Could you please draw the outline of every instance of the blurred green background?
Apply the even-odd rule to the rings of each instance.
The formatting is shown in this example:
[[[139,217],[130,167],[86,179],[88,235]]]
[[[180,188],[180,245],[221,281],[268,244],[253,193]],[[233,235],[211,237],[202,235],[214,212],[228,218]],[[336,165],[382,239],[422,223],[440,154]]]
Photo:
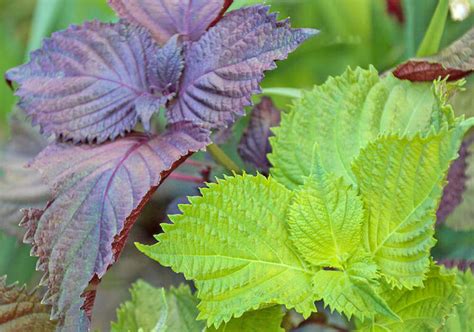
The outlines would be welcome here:
[[[273,11],[279,11],[281,18],[291,17],[293,26],[317,28],[322,31],[319,36],[308,41],[285,61],[278,63],[278,69],[267,74],[263,87],[274,87],[307,88],[326,80],[328,76],[341,74],[348,65],[366,67],[371,63],[380,71],[384,71],[409,58],[414,57],[436,7],[437,0],[402,0],[404,21],[400,22],[395,16],[388,13],[386,0],[267,0]],[[42,38],[71,24],[78,24],[86,20],[98,19],[104,21],[111,21],[116,19],[104,0],[0,0],[0,69],[2,73],[28,59],[28,52],[40,46]],[[97,310],[102,310],[94,319],[94,326],[107,330],[109,320],[114,318],[117,304],[127,297],[127,287],[136,277],[161,278],[159,284],[175,282],[173,275],[148,260],[134,257],[136,250],[132,247],[124,253],[121,261],[111,270],[99,292]],[[29,248],[18,243],[16,239],[0,233],[0,275],[8,273],[9,281],[29,282],[33,284],[39,279],[34,273],[35,259],[29,257]],[[12,92],[3,81],[0,85],[0,143],[5,142],[8,136],[8,115],[16,101]],[[442,47],[449,44],[474,25],[474,14],[461,22],[455,22],[449,18],[442,40]],[[461,106],[459,112],[471,112],[473,108],[473,84],[469,81],[467,90],[455,102]],[[236,0],[234,6],[262,2],[255,0]],[[461,250],[460,257],[474,258],[472,250]],[[289,101],[282,98],[277,98],[278,106],[284,109]],[[139,230],[135,238],[143,236],[144,229]],[[446,247],[439,250],[450,251],[449,242]],[[153,214],[153,207],[149,207],[149,214]],[[453,238],[453,234],[444,234],[448,238]],[[468,238],[466,246],[473,246]]]

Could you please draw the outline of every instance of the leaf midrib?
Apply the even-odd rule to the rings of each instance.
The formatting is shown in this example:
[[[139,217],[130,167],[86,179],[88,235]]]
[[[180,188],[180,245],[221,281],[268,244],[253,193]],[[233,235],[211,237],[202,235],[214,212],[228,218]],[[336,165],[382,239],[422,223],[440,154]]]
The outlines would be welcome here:
[[[175,257],[177,256],[185,258],[201,257],[205,258],[209,258],[213,257],[236,261],[240,261],[248,263],[262,264],[266,265],[275,266],[305,273],[313,276],[316,272],[302,268],[299,268],[294,266],[280,263],[245,258],[235,257],[224,255],[211,255],[189,254],[158,254],[158,256],[167,256],[171,257],[171,256]]]

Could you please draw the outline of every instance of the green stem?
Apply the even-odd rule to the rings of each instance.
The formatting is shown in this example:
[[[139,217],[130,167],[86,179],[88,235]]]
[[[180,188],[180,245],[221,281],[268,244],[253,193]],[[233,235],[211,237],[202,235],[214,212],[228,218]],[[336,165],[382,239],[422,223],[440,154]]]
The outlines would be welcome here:
[[[474,118],[469,118],[465,120],[464,120],[461,125],[462,126],[464,127],[466,132],[472,128],[473,126],[474,128]]]
[[[263,94],[269,94],[286,97],[295,98],[301,98],[302,96],[302,91],[301,89],[289,88],[281,88],[277,87],[275,88],[266,88],[262,89]]]
[[[228,170],[232,172],[239,173],[240,173],[240,169],[238,165],[229,157],[227,155],[220,147],[215,144],[212,144],[207,147],[207,150],[209,153],[217,163],[223,166]]]
[[[423,57],[432,55],[438,52],[440,45],[447,18],[448,12],[448,0],[439,0],[438,4],[429,25],[424,37],[419,48],[417,52],[417,57]]]

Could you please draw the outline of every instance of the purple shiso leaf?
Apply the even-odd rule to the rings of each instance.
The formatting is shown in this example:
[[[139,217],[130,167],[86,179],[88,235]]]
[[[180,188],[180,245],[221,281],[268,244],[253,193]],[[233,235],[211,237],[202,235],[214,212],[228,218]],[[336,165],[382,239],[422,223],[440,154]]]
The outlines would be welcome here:
[[[150,199],[151,195],[168,174],[192,153],[203,148],[208,144],[209,132],[188,123],[180,123],[169,127],[164,134],[157,136],[133,133],[124,138],[101,145],[82,145],[76,146],[65,143],[55,143],[50,145],[33,161],[32,166],[40,171],[52,190],[53,199],[43,211],[35,209],[26,211],[22,224],[27,228],[24,241],[32,244],[32,254],[39,257],[37,268],[45,272],[41,284],[48,288],[43,301],[52,305],[52,319],[58,319],[64,331],[77,331],[90,323],[85,312],[91,308],[94,292],[87,289],[88,285],[96,285],[109,266],[115,262],[123,248],[128,233],[145,203]]]
[[[0,229],[11,235],[22,237],[24,233],[23,229],[18,226],[22,216],[20,209],[30,207],[44,207],[50,198],[48,187],[44,185],[39,174],[36,170],[28,169],[25,167],[28,162],[47,145],[47,141],[29,125],[16,113],[11,119],[11,139],[4,147],[0,148]]]
[[[272,136],[271,128],[279,125],[280,121],[280,111],[274,105],[270,97],[263,97],[260,102],[252,111],[249,124],[244,133],[239,143],[238,148],[239,155],[244,161],[253,165],[262,173],[267,174],[270,166],[270,164],[267,158],[267,154],[271,152],[271,146],[269,141],[269,137]]]
[[[263,77],[263,73],[276,67],[274,61],[285,59],[287,55],[308,38],[316,34],[317,30],[309,29],[291,29],[288,21],[276,21],[276,14],[268,14],[268,6],[254,6],[233,11],[227,14],[198,41],[190,44],[185,51],[185,67],[178,96],[168,108],[167,116],[170,122],[191,121],[211,128],[225,126],[232,122],[237,115],[243,115],[243,107],[251,104],[251,94],[260,92],[259,84]]]
[[[466,189],[467,177],[466,171],[468,166],[467,161],[469,154],[469,146],[474,142],[474,135],[472,137],[465,139],[462,144],[459,151],[459,157],[451,165],[448,172],[447,179],[448,183],[444,188],[440,204],[437,211],[437,224],[441,224],[445,222],[448,216],[460,205],[463,200],[463,195]]]
[[[149,65],[148,71],[152,72],[156,70],[156,76],[153,76],[151,83],[157,90],[162,91],[168,94],[177,92],[178,85],[184,65],[184,62],[182,56],[182,48],[178,41],[178,35],[175,35],[165,44],[156,57],[153,58]]]
[[[142,119],[146,128],[151,114],[159,110],[169,97],[156,89],[160,84],[167,85],[173,82],[161,82],[156,69],[148,65],[156,62],[156,58],[170,56],[170,46],[160,49],[145,29],[121,22],[116,24],[107,24],[94,21],[80,26],[72,26],[66,30],[54,33],[51,38],[45,40],[42,48],[32,53],[30,62],[6,72],[6,80],[18,82],[19,88],[16,93],[20,98],[19,106],[32,118],[34,124],[39,124],[43,132],[75,141],[102,142],[109,138],[113,139],[131,130],[136,124],[138,119]],[[172,56],[181,57],[180,52],[175,52]],[[168,60],[180,63],[181,59]]]
[[[158,43],[163,44],[173,35],[178,34],[187,40],[197,40],[218,17],[224,11],[230,6],[231,2],[223,0],[109,0],[109,5],[114,9],[118,16],[136,24],[146,27],[150,31],[154,38]]]

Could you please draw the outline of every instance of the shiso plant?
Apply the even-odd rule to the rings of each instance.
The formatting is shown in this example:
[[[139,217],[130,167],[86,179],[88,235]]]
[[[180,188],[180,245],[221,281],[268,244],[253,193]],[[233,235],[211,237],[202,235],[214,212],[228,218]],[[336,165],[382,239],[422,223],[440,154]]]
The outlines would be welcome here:
[[[209,183],[175,213],[152,245],[135,243],[139,251],[183,276],[195,287],[156,288],[139,279],[131,288],[132,299],[120,307],[111,331],[291,331],[291,318],[307,319],[319,311],[336,312],[344,326],[331,326],[339,330],[384,331],[471,331],[474,325],[474,278],[471,271],[454,261],[437,262],[433,255],[436,222],[441,223],[461,200],[452,198],[457,189],[456,167],[463,169],[468,132],[474,124],[474,119],[455,115],[448,98],[462,88],[461,78],[472,72],[472,30],[437,56],[412,59],[387,73],[379,73],[374,67],[350,69],[309,91],[298,92],[289,111],[279,110],[267,96],[254,108],[238,149],[241,156],[259,171],[254,176],[230,166],[234,173]],[[211,133],[229,128],[251,103],[251,96],[259,93],[263,74],[318,31],[291,28],[288,20],[278,21],[268,6],[258,5],[227,11],[233,0],[108,0],[120,19],[116,23],[88,22],[53,34],[31,55],[28,63],[9,70],[5,76],[19,98],[18,107],[38,126],[43,137],[35,135],[18,116],[13,122],[13,145],[5,152],[9,160],[22,160],[33,151],[39,153],[29,165],[41,174],[27,172],[23,183],[34,184],[37,204],[23,211],[24,241],[32,245],[32,254],[38,257],[37,268],[45,273],[39,285],[47,287],[43,297],[0,279],[0,325],[13,330],[88,331],[97,287],[110,266],[118,260],[133,224],[159,185],[195,151],[214,148]],[[151,121],[163,109],[167,128],[157,133]],[[17,211],[14,201],[6,208]]]
[[[26,210],[22,223],[26,228],[25,241],[32,244],[32,254],[39,257],[37,268],[45,272],[40,284],[48,286],[42,302],[52,306],[51,318],[58,321],[58,329],[67,331],[88,329],[97,285],[108,269],[118,258],[131,228],[150,196],[171,171],[193,153],[209,146],[211,130],[229,126],[251,102],[251,95],[258,92],[264,71],[274,69],[276,60],[282,60],[301,43],[317,31],[309,29],[291,29],[288,19],[280,22],[267,6],[248,7],[225,13],[232,2],[227,0],[195,1],[188,0],[138,1],[110,0],[109,4],[121,19],[116,23],[88,22],[56,33],[44,41],[42,47],[32,53],[29,62],[8,71],[5,76],[8,82],[17,85],[18,107],[25,112],[46,136],[53,136],[53,141],[31,162],[31,167],[39,170],[51,190],[51,199],[45,208]],[[150,118],[165,107],[168,124],[165,132],[150,136]],[[136,131],[138,122],[145,132]]]

